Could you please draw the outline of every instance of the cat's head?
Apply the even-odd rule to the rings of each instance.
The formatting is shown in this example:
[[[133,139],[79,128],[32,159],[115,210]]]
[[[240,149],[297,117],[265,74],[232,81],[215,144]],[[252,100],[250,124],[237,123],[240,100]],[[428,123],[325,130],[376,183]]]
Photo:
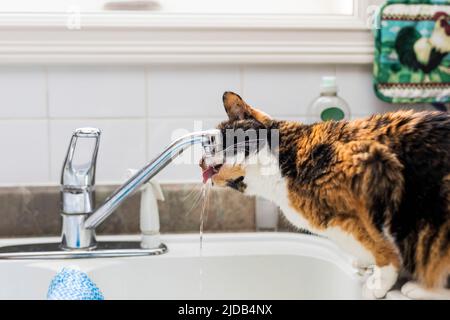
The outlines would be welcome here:
[[[250,106],[238,95],[232,92],[225,92],[223,95],[223,103],[228,116],[228,120],[222,122],[216,127],[222,131],[222,140],[223,150],[213,163],[202,158],[200,165],[203,171],[203,179],[205,183],[210,178],[213,185],[232,188],[242,192],[246,191],[249,181],[249,175],[259,175],[270,174],[271,167],[274,163],[278,138],[277,134],[276,121],[272,119],[269,115],[257,109]]]

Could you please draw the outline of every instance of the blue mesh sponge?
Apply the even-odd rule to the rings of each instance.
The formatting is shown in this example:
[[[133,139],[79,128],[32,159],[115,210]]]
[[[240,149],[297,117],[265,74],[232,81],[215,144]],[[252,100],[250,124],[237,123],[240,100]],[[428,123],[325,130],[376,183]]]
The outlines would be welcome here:
[[[77,269],[78,268],[65,267],[53,278],[50,284],[47,295],[47,300],[104,300],[104,297],[100,290],[91,280],[87,275],[87,274]]]

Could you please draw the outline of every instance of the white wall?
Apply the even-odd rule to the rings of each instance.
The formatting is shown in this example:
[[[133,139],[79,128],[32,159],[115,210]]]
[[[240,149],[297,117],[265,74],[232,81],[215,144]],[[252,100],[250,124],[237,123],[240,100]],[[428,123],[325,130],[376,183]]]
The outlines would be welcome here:
[[[367,65],[297,65],[293,66],[176,66],[128,67],[0,67],[0,184],[57,184],[63,161],[72,131],[79,126],[97,126],[103,131],[98,160],[97,182],[118,182],[124,179],[126,169],[139,167],[152,158],[170,142],[172,134],[179,135],[186,131],[211,128],[225,117],[221,100],[222,93],[226,90],[233,90],[241,94],[248,102],[276,117],[308,121],[308,105],[319,93],[320,78],[324,75],[337,75],[341,96],[349,102],[353,118],[394,109],[389,105],[378,101],[373,92],[371,82],[371,66]],[[159,175],[160,181],[200,181],[200,173],[197,165],[175,163]]]

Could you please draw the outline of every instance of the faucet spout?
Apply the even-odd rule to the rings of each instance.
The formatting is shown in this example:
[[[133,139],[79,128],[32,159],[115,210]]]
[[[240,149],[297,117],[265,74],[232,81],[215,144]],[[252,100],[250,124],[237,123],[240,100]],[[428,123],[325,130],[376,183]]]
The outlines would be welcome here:
[[[126,199],[130,196],[153,177],[163,169],[174,159],[180,155],[191,146],[195,144],[202,144],[204,153],[208,156],[213,156],[222,150],[222,139],[220,130],[213,129],[209,130],[196,132],[184,136],[178,139],[171,144],[158,156],[140,170],[120,187],[98,208],[94,211],[84,223],[84,228],[89,229],[94,229],[99,225]]]

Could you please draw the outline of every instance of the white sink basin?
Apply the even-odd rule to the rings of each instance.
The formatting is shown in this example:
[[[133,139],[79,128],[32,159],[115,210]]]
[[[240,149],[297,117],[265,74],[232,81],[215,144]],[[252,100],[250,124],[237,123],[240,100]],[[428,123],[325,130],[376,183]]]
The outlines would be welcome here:
[[[199,235],[166,235],[161,238],[170,251],[164,255],[137,257],[65,260],[0,260],[0,299],[45,299],[48,287],[52,278],[64,266],[76,265],[96,283],[103,293],[106,299],[360,299],[362,278],[356,274],[356,270],[352,266],[352,258],[346,255],[328,240],[301,234],[285,233],[232,233],[228,234],[206,234],[203,239],[203,249],[200,257]],[[24,243],[58,241],[57,237],[28,239],[0,240],[0,245],[7,245]],[[137,236],[117,236],[115,237],[99,237],[99,240],[138,240]]]

